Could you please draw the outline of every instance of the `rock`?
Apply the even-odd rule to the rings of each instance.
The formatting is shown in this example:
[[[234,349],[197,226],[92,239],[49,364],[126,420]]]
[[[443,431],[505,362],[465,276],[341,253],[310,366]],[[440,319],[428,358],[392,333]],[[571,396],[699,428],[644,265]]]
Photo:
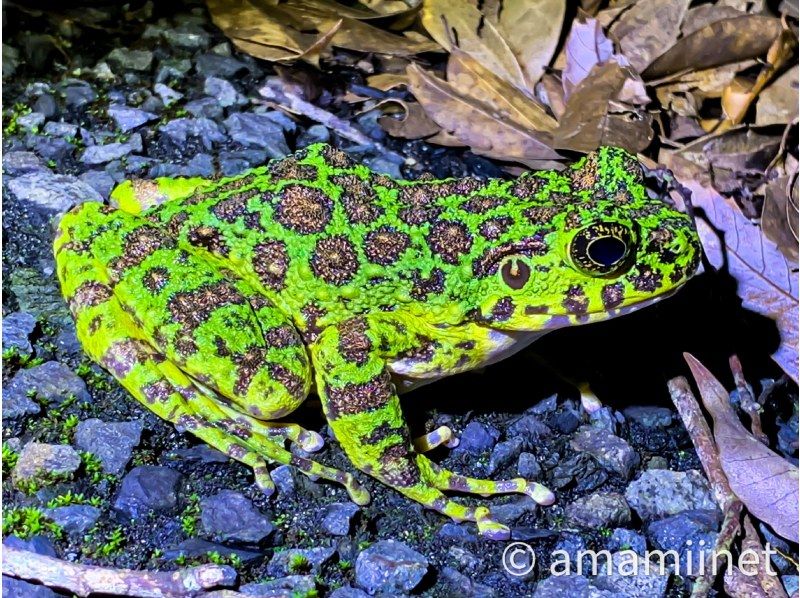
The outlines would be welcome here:
[[[625,478],[629,478],[640,461],[638,454],[626,441],[612,434],[606,429],[589,426],[581,426],[573,437],[570,444],[574,450],[587,453],[594,457],[605,469],[619,474]]]
[[[4,351],[12,349],[16,350],[19,354],[27,356],[32,354],[33,349],[29,339],[29,337],[36,327],[36,319],[30,314],[23,312],[13,312],[2,319],[2,346]]]
[[[50,361],[35,367],[19,370],[4,390],[2,400],[4,418],[13,418],[21,415],[39,413],[40,407],[30,399],[29,393],[34,395],[41,401],[49,403],[60,403],[67,399],[70,395],[74,395],[80,402],[87,402],[91,400],[85,382],[64,364],[54,361]]]
[[[672,424],[673,416],[672,410],[663,407],[647,406],[632,406],[623,409],[624,416],[629,420],[636,423],[645,428],[667,428]]]
[[[78,125],[70,123],[50,121],[44,126],[44,133],[53,137],[66,138],[76,138],[78,135]]]
[[[639,554],[644,555],[647,547],[645,538],[637,532],[622,528],[617,528],[613,530],[611,537],[606,541],[606,549],[612,552],[627,550],[632,550]]]
[[[597,588],[585,576],[574,574],[567,575],[553,575],[541,581],[537,584],[533,594],[533,598],[622,598],[619,594]]]
[[[99,508],[89,505],[69,505],[45,510],[45,514],[57,524],[61,526],[67,534],[82,534],[90,529],[96,522],[102,513]]]
[[[784,575],[780,577],[787,595],[792,597],[796,596],[800,587],[800,577],[797,575]]]
[[[189,138],[197,138],[206,149],[210,150],[214,143],[224,142],[227,139],[217,123],[212,120],[205,118],[178,118],[167,123],[160,128],[160,132],[165,135],[174,143],[180,147],[185,146]]]
[[[527,496],[522,496],[503,504],[491,504],[491,512],[494,518],[500,522],[506,524],[510,524],[515,522],[527,513],[535,513],[537,508],[537,503],[531,498]]]
[[[455,450],[460,452],[463,451],[473,455],[479,455],[487,451],[492,449],[500,436],[500,432],[492,426],[478,422],[470,422],[465,428],[459,439],[459,443]]]
[[[184,78],[191,69],[192,65],[189,59],[168,58],[160,61],[156,74],[155,81],[162,84],[167,82],[180,80]]]
[[[576,410],[572,404],[564,404],[561,410],[552,415],[548,420],[547,424],[561,434],[566,435],[572,434],[580,426],[582,419],[580,413]]]
[[[598,588],[614,592],[622,596],[634,598],[659,598],[665,595],[666,590],[670,575],[669,570],[661,573],[658,567],[645,563],[645,559],[630,551],[613,553],[612,558],[613,565],[609,568],[605,566],[600,568],[599,573],[594,582]]]
[[[3,598],[57,598],[60,596],[48,587],[36,584],[32,584],[22,580],[2,575],[2,594]],[[5,77],[6,62],[5,57],[3,61],[4,77]]]
[[[330,130],[323,125],[312,125],[311,127],[301,132],[297,140],[297,148],[304,148],[315,143],[326,143],[330,141]]]
[[[141,135],[137,134],[132,135],[126,142],[114,142],[101,145],[88,146],[81,157],[81,161],[85,164],[93,165],[102,164],[116,160],[135,152],[141,152],[143,148]]]
[[[90,84],[84,81],[76,80],[69,80],[58,86],[59,90],[63,95],[66,106],[75,109],[79,109],[95,101],[98,96]]]
[[[3,539],[3,545],[49,557],[56,557],[57,555],[55,547],[52,540],[46,536],[36,535],[24,540],[15,536],[8,536]]]
[[[394,160],[379,155],[377,156],[372,156],[364,157],[358,160],[367,166],[372,170],[378,173],[386,175],[394,179],[402,179],[403,175],[400,169],[401,164]]]
[[[178,504],[178,487],[183,477],[180,473],[167,467],[146,465],[134,468],[123,479],[118,493],[113,505],[114,510],[125,519],[139,519],[145,516],[150,512],[161,513],[174,513]]]
[[[39,269],[17,266],[10,274],[10,287],[16,297],[20,310],[31,314],[39,321],[45,321],[62,326],[62,328],[74,330],[74,323],[61,294],[60,289],[52,273],[45,273]],[[49,260],[49,256],[45,255],[42,260]]]
[[[102,202],[103,198],[91,187],[73,176],[67,175],[59,175],[46,171],[44,172],[33,172],[16,177],[7,179],[6,183],[10,191],[16,196],[19,201],[31,203],[37,208],[50,214],[54,213],[62,214],[75,205],[89,201]]]
[[[267,575],[274,577],[279,577],[292,574],[307,574],[316,575],[324,564],[331,560],[336,552],[335,548],[329,547],[316,547],[307,549],[288,549],[274,554],[266,568]]]
[[[714,551],[718,531],[721,523],[721,513],[716,510],[693,510],[684,512],[650,523],[647,527],[647,537],[656,548],[663,551],[676,551],[680,556],[680,571],[700,571],[701,562]],[[687,567],[691,558],[691,570]]]
[[[31,149],[44,160],[56,162],[57,165],[63,162],[72,156],[76,148],[74,145],[65,139],[52,137],[43,135],[33,135],[28,137],[27,144],[29,149]]]
[[[555,558],[559,560],[563,560],[567,554],[570,563],[577,567],[580,563],[582,567],[584,561],[581,557],[586,556],[579,553],[584,553],[587,549],[586,541],[580,534],[568,531],[561,531],[559,538],[555,545],[553,553]]]
[[[159,118],[156,114],[139,109],[121,105],[113,105],[108,107],[107,111],[109,116],[113,119],[119,129],[123,132],[128,132],[146,123]]]
[[[204,531],[216,540],[258,543],[262,541],[275,531],[268,517],[255,508],[250,500],[240,493],[230,490],[222,490],[216,495],[202,499],[200,503],[201,511],[201,520]]]
[[[566,519],[570,524],[590,528],[625,526],[631,522],[631,511],[624,497],[617,493],[596,493],[591,495],[577,499],[566,507],[565,511]]]
[[[443,524],[437,534],[438,537],[447,540],[454,541],[460,543],[468,542],[472,543],[477,542],[477,536],[473,529],[464,525],[460,525],[452,522],[448,522]]]
[[[189,113],[196,117],[200,117],[212,119],[216,119],[222,117],[223,113],[222,105],[213,97],[206,97],[191,101],[186,103],[185,108]]]
[[[388,594],[409,593],[417,587],[428,570],[428,561],[423,555],[404,544],[395,540],[382,540],[372,545],[360,553],[356,561],[355,574],[356,584],[366,590],[368,594],[384,593]]]
[[[691,470],[684,472],[651,469],[644,471],[640,477],[628,485],[625,496],[629,504],[644,521],[676,514],[687,510],[704,509],[713,510],[717,508],[708,482],[698,470]]]
[[[491,475],[504,468],[520,456],[525,440],[518,436],[496,444],[492,451],[487,468],[487,473]]]
[[[242,585],[238,590],[239,594],[247,596],[256,596],[260,598],[291,598],[317,595],[316,584],[313,576],[309,575],[292,575],[260,583],[251,583]]]
[[[39,95],[33,105],[33,110],[42,114],[47,118],[54,118],[58,112],[58,105],[54,97],[49,93],[44,93]]]
[[[34,172],[48,172],[47,168],[38,156],[32,152],[26,151],[11,151],[3,154],[2,160],[3,170],[6,175],[13,177]]]
[[[369,598],[369,594],[359,589],[347,586],[338,588],[329,594],[329,598]]]
[[[168,458],[173,458],[182,459],[188,461],[197,461],[201,463],[224,463],[228,461],[229,457],[220,451],[205,444],[198,445],[184,449],[175,449],[168,454]]]
[[[293,468],[287,465],[280,465],[271,471],[270,474],[280,495],[287,496],[295,495],[297,485],[295,475]]]
[[[164,39],[171,45],[177,47],[195,50],[205,48],[210,45],[210,35],[199,27],[190,24],[188,25],[182,25],[176,28],[168,28],[163,33]]]
[[[88,184],[93,188],[105,199],[109,197],[111,192],[116,185],[116,182],[112,176],[104,171],[95,170],[91,170],[81,174],[79,179]]]
[[[232,78],[243,71],[249,70],[248,66],[242,62],[230,56],[224,56],[211,53],[199,55],[195,60],[195,64],[198,74],[208,77]]]
[[[18,117],[16,123],[24,131],[37,132],[44,123],[46,118],[43,114],[36,112],[31,112],[29,113]]]
[[[507,427],[506,432],[506,437],[513,437],[518,436],[525,440],[531,446],[538,442],[543,438],[551,437],[552,433],[549,427],[545,424],[536,416],[531,414],[527,414],[522,416]]]
[[[249,550],[238,548],[232,548],[219,543],[212,542],[197,538],[190,538],[180,543],[176,548],[164,551],[164,559],[173,561],[181,556],[188,559],[199,558],[205,557],[210,552],[215,552],[219,554],[223,557],[229,557],[235,554],[244,563],[250,563],[261,560],[265,557],[264,553],[253,550]]]
[[[246,105],[247,99],[239,93],[233,85],[227,80],[216,77],[207,77],[204,84],[204,92],[217,100],[220,106],[225,107],[229,107],[237,105]]]
[[[18,49],[4,43],[2,46],[2,77],[5,79],[14,75],[20,63],[20,53]]]
[[[133,448],[139,444],[142,428],[142,423],[138,421],[118,422],[104,422],[100,419],[92,418],[79,423],[75,432],[75,443],[81,450],[91,452],[99,458],[104,472],[108,474],[120,474],[131,459]]]
[[[338,536],[344,536],[349,533],[352,521],[360,509],[357,504],[350,502],[344,503],[335,503],[327,505],[324,510],[321,525],[322,529],[328,534]]]
[[[527,480],[536,480],[541,476],[542,470],[536,458],[532,453],[522,452],[519,457],[517,467],[517,471],[519,475]]]
[[[444,567],[441,572],[442,581],[449,587],[451,594],[449,594],[465,598],[491,598],[496,596],[494,589],[474,581],[462,573],[451,567]]]
[[[183,94],[173,89],[162,83],[156,83],[153,88],[154,91],[159,97],[167,108],[177,101],[183,98]]]
[[[153,52],[146,50],[134,50],[125,48],[117,47],[109,53],[106,59],[108,63],[121,69],[137,71],[147,71],[151,68],[153,61]]]
[[[203,153],[194,155],[187,165],[182,170],[182,176],[191,177],[198,176],[210,178],[214,176],[215,172],[214,160],[212,156],[208,154]]]
[[[264,114],[242,113],[236,113],[229,116],[224,122],[229,134],[234,141],[248,147],[253,147],[265,149],[269,157],[278,158],[288,155],[290,151],[286,143],[282,127]]]
[[[225,176],[229,176],[240,173],[254,166],[262,165],[268,161],[268,159],[265,152],[258,150],[242,150],[230,152],[221,152],[219,155],[219,161],[222,172]]]
[[[68,477],[80,467],[81,459],[77,452],[69,445],[58,445],[34,442],[28,442],[19,454],[17,462],[12,472],[12,479],[16,487],[20,487],[20,482],[53,479],[63,479]]]

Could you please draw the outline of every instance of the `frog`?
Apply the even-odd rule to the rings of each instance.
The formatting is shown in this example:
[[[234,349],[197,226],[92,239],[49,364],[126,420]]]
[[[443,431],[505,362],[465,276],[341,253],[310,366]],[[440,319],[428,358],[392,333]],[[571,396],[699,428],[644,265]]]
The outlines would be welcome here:
[[[84,351],[147,409],[253,470],[254,482],[266,495],[275,491],[269,467],[288,464],[312,478],[341,484],[356,504],[367,505],[371,496],[356,474],[331,467],[312,458],[324,445],[322,435],[292,422],[290,416],[311,394],[318,396],[330,430],[355,469],[458,522],[474,522],[481,537],[506,540],[511,530],[493,515],[490,506],[456,500],[450,492],[475,495],[524,494],[543,506],[554,503],[555,495],[541,483],[520,478],[493,480],[468,477],[441,466],[429,454],[438,445],[454,446],[458,439],[446,425],[413,439],[402,413],[400,396],[426,383],[490,365],[524,348],[545,333],[626,315],[673,293],[692,277],[698,266],[701,246],[691,217],[660,194],[648,191],[640,161],[623,149],[602,146],[562,170],[528,171],[515,178],[396,179],[375,171],[328,144],[314,144],[289,156],[233,176],[208,179],[196,177],[125,181],[113,191],[111,205],[91,201],[76,206],[60,219],[54,243],[57,275]]]

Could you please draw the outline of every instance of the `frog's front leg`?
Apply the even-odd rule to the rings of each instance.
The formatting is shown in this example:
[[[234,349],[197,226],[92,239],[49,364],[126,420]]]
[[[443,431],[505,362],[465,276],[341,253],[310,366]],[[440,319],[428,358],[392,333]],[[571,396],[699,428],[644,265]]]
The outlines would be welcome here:
[[[386,363],[407,351],[417,348],[429,326],[411,316],[395,314],[375,314],[350,320],[325,330],[311,348],[317,386],[328,421],[336,437],[353,463],[360,469],[427,507],[441,512],[458,521],[475,521],[482,535],[496,539],[508,538],[511,530],[494,520],[487,506],[468,507],[446,497],[441,490],[449,490],[486,495],[504,493],[524,493],[543,505],[553,501],[552,493],[542,486],[520,478],[506,481],[479,480],[458,475],[436,465],[416,450],[402,415],[398,396]],[[422,450],[438,443],[442,438],[435,434],[419,443]]]

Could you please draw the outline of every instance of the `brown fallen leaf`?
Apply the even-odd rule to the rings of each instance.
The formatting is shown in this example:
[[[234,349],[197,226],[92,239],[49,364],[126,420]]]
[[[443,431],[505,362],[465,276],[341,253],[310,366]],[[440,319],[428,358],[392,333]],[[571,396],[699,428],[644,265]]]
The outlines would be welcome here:
[[[513,0],[481,2],[481,11],[475,3],[465,1],[455,2],[444,0],[424,0],[422,12],[422,24],[433,38],[449,51],[456,47],[472,57],[488,69],[529,95],[533,95],[533,87],[540,78],[550,60],[558,42],[566,6],[565,0]]]
[[[718,4],[703,4],[689,9],[681,25],[680,32],[682,37],[685,37],[716,21],[743,16],[747,13],[740,10],[735,7]]]
[[[554,134],[554,148],[578,151],[590,151],[601,145],[608,145],[621,147],[635,153],[644,149],[649,145],[653,137],[652,118],[648,113],[618,99],[628,81],[635,80],[636,76],[629,67],[622,67],[613,60],[604,64],[596,65],[574,90],[567,103],[565,111]]]
[[[556,160],[560,157],[543,139],[547,138],[547,133],[539,133],[525,128],[502,116],[496,109],[473,98],[463,96],[449,83],[425,71],[415,64],[411,64],[407,70],[411,90],[430,118],[446,131],[481,155],[507,160],[515,160],[527,164]]]
[[[688,69],[699,70],[756,57],[764,55],[781,32],[782,27],[780,19],[757,15],[748,15],[712,22],[686,37],[682,38],[666,52],[654,60],[641,74],[646,79],[656,79]]]
[[[615,57],[620,64],[619,55],[615,55],[613,43],[605,34],[597,19],[588,17],[579,12],[571,28],[564,48],[565,62],[562,74],[562,81],[564,92],[564,97],[568,98],[574,89],[582,80],[586,78],[594,66],[605,63]]]
[[[428,137],[440,131],[440,127],[429,118],[420,104],[397,99],[387,99],[378,103],[375,107],[391,114],[402,113],[402,119],[387,115],[380,117],[378,121],[382,128],[392,136],[408,139],[418,139]],[[392,111],[392,107],[400,107],[396,109]]]
[[[787,124],[797,117],[798,108],[798,66],[794,65],[789,70],[779,77],[760,94],[756,106],[756,125]]]
[[[641,73],[655,58],[665,53],[674,43],[680,32],[680,27],[691,0],[639,0],[628,10],[622,13],[619,19],[612,25],[610,32],[618,39],[621,52],[627,57],[634,70]]]
[[[366,80],[369,86],[379,90],[384,91],[408,84],[408,77],[403,73],[388,73],[384,72],[369,76]]]
[[[797,160],[790,156],[792,164],[787,166],[785,175],[774,179],[766,186],[765,195],[761,219],[762,230],[767,238],[776,244],[785,257],[794,263],[798,263],[798,243],[800,239],[800,233],[798,229],[798,221],[800,214],[798,207],[798,165]]]
[[[798,542],[798,468],[759,441],[742,425],[730,404],[728,393],[719,381],[692,355],[683,353],[691,370],[705,407],[712,417],[714,422],[713,431],[723,469],[732,489],[754,516],[771,526],[779,535],[793,542]]]

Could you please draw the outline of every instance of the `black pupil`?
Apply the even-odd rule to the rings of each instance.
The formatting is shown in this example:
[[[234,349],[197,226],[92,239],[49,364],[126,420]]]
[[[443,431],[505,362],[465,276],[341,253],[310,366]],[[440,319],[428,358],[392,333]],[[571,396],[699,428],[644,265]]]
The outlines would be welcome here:
[[[621,240],[615,237],[601,237],[591,242],[587,249],[590,259],[596,263],[608,267],[613,266],[622,259],[625,255],[627,248],[626,244]]]

